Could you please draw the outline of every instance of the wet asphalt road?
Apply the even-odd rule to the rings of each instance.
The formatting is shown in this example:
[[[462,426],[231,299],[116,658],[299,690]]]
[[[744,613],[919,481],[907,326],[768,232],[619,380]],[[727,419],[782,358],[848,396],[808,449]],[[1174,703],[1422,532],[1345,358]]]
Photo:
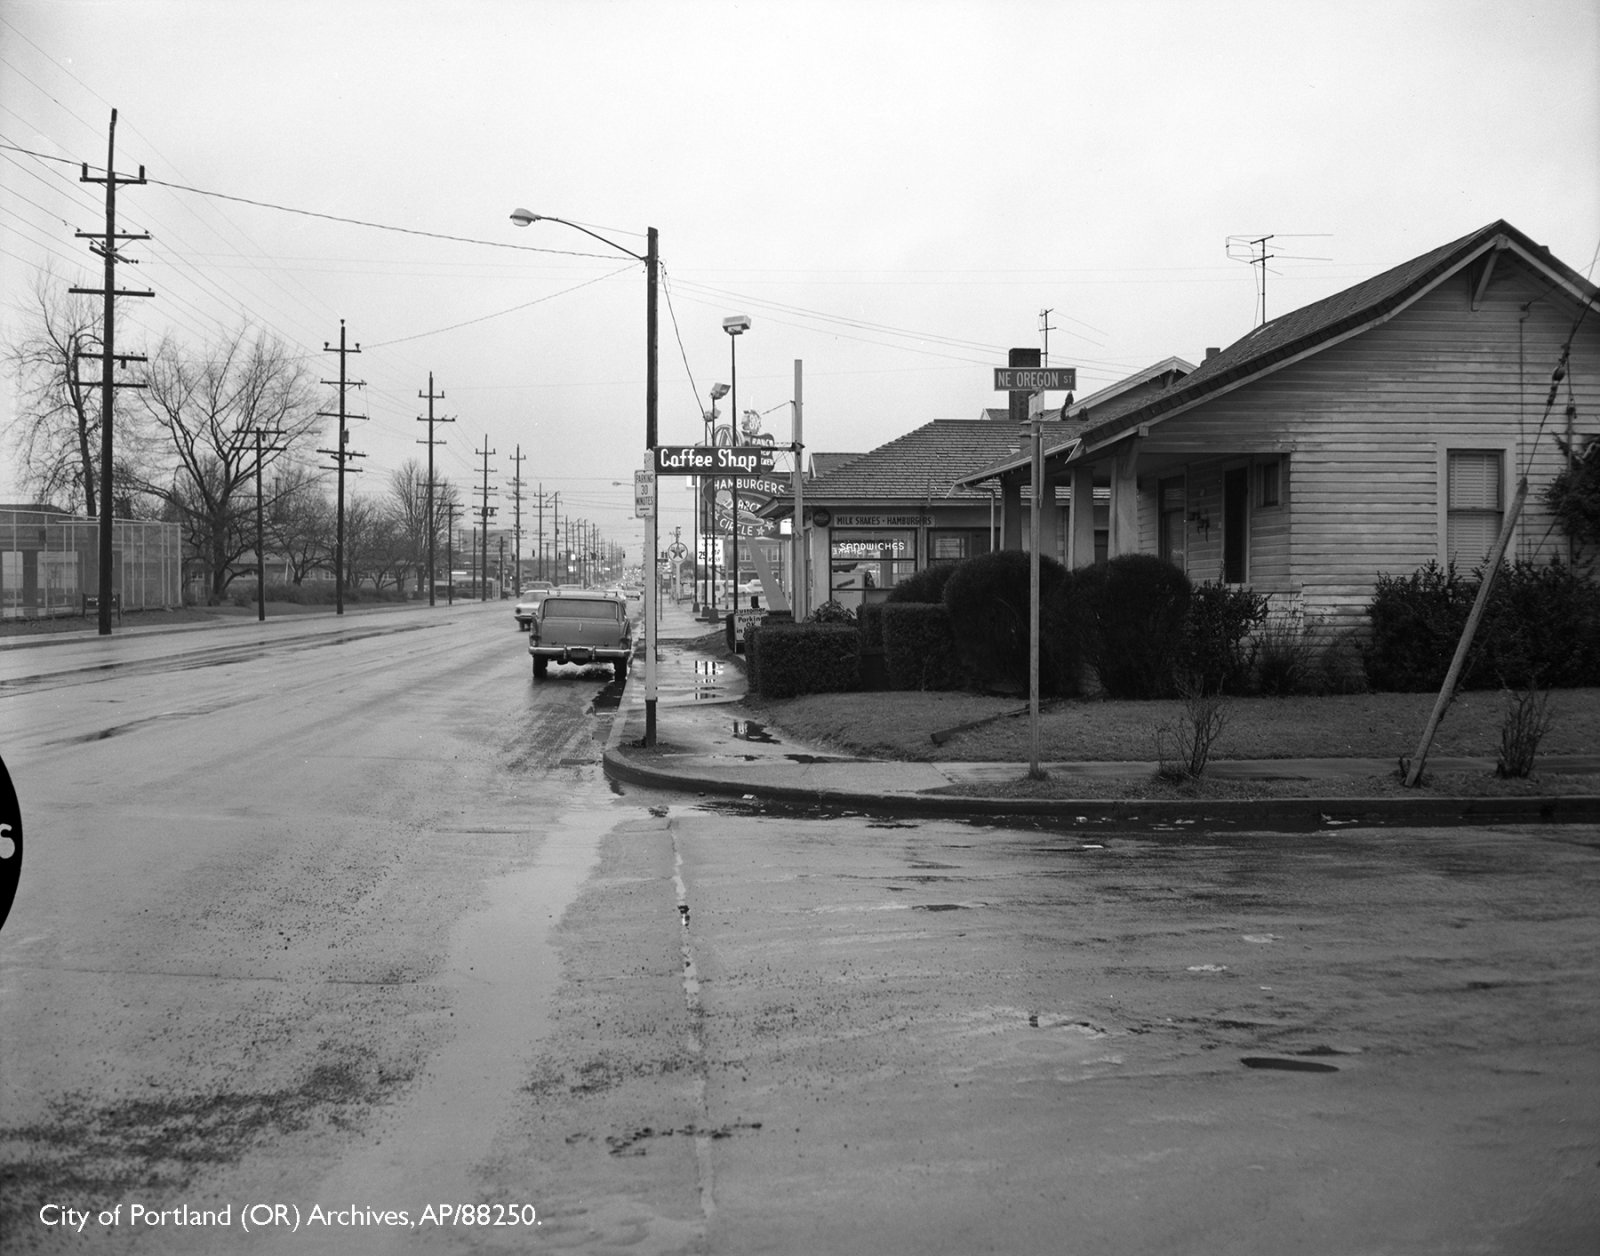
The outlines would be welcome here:
[[[196,634],[182,649],[124,641],[116,669],[71,666],[77,646],[28,651],[60,674],[26,682],[15,651],[0,657],[0,744],[29,820],[24,890],[0,940],[0,1158],[7,1251],[388,1252],[1586,1252],[1600,1246],[1600,835],[1580,828],[1271,835],[1096,835],[759,811],[608,788],[596,766],[607,725],[604,682],[570,671],[539,688],[499,607],[351,621],[332,633],[282,626]],[[133,1204],[232,1211],[228,1226],[130,1225]],[[91,1211],[123,1205],[123,1221],[72,1234],[37,1217],[50,1201]],[[329,1219],[244,1232],[242,1213],[263,1203]]]

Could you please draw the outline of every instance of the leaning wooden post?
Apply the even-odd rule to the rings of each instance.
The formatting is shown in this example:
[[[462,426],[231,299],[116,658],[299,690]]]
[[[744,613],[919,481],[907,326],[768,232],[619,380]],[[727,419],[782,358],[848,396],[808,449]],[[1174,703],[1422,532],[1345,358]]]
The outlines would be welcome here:
[[[1477,629],[1486,609],[1493,584],[1527,493],[1528,480],[1524,475],[1518,483],[1514,497],[1494,546],[1488,558],[1484,575],[1446,676],[1415,755],[1411,761],[1404,783],[1408,787],[1416,787],[1420,782],[1431,743],[1450,703]]]

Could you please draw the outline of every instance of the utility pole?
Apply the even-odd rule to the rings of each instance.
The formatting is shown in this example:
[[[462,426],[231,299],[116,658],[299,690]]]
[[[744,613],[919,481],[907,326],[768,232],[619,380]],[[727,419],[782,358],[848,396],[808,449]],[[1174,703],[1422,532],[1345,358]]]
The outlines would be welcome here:
[[[366,456],[348,449],[346,394],[349,387],[365,387],[365,381],[347,381],[346,359],[348,354],[361,352],[359,342],[352,348],[347,347],[345,321],[340,319],[340,341],[337,349],[325,341],[324,352],[336,352],[339,356],[339,376],[337,380],[321,380],[324,385],[336,385],[338,389],[338,410],[334,412],[319,412],[319,417],[336,417],[339,423],[337,446],[334,450],[320,449],[316,452],[332,456],[336,463],[332,470],[337,471],[336,510],[336,615],[344,614],[344,582],[345,492],[344,481],[346,473],[360,473],[358,468],[346,468],[348,460]]]
[[[483,477],[481,493],[481,504],[478,510],[480,520],[481,542],[479,546],[480,570],[480,601],[487,601],[487,578],[488,574],[487,545],[487,526],[490,519],[498,509],[487,504],[491,493],[488,477],[489,473],[488,459],[497,451],[488,448],[486,439],[485,449],[475,450],[475,454],[483,457]]]
[[[538,513],[538,521],[536,551],[537,560],[536,564],[537,578],[541,580],[545,579],[543,525],[544,493],[541,483],[537,491]]]
[[[447,544],[447,605],[453,606],[453,544],[456,514],[461,508],[459,503],[453,502],[448,502],[445,507],[448,517]]]
[[[264,440],[275,440],[285,435],[281,429],[248,428],[239,434],[252,438],[254,443],[256,492],[255,513],[258,589],[257,602],[258,622],[265,622],[264,510],[263,489],[263,456],[265,452],[281,452],[284,447],[263,444]]]
[[[428,392],[419,396],[426,396],[428,403],[428,413],[426,417],[419,416],[418,421],[425,421],[428,425],[428,436],[426,440],[417,442],[428,446],[428,463],[425,516],[428,533],[427,547],[428,595],[430,608],[436,605],[435,586],[435,557],[436,523],[434,505],[434,446],[447,443],[441,440],[435,440],[433,433],[434,424],[454,422],[454,417],[435,417],[433,403],[444,398],[443,392],[434,393],[433,373],[429,371]]]
[[[520,464],[526,459],[520,452],[520,443],[515,447],[516,451],[512,457],[515,467],[512,483],[514,508],[513,555],[514,584],[520,593],[522,578],[520,564],[521,522],[521,490],[523,483],[520,477]]]
[[[558,573],[555,582],[558,585],[565,583],[565,562],[561,559],[560,542],[559,501],[560,492],[556,490],[553,500],[552,553],[558,564]]]
[[[108,136],[108,154],[105,177],[89,175],[87,163],[82,163],[80,183],[105,183],[105,229],[103,233],[75,232],[75,237],[91,239],[90,249],[104,259],[104,280],[102,289],[70,288],[71,293],[104,295],[101,380],[101,477],[98,528],[98,576],[97,587],[98,635],[110,635],[114,587],[113,470],[114,391],[116,387],[145,387],[144,383],[118,384],[114,381],[113,363],[146,362],[142,355],[117,355],[114,350],[114,298],[119,297],[154,297],[153,291],[118,290],[115,285],[115,264],[120,261],[137,264],[137,259],[122,258],[117,252],[117,240],[149,239],[148,233],[117,233],[116,228],[116,189],[119,184],[144,184],[146,180],[142,163],[137,177],[117,176],[114,165],[116,110],[112,109]]]

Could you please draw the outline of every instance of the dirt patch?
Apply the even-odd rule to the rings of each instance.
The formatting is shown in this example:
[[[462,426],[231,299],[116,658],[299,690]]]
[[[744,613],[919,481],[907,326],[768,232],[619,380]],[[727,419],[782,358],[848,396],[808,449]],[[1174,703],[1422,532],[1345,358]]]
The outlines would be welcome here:
[[[86,1094],[67,1094],[55,1102],[46,1118],[25,1126],[0,1129],[0,1177],[8,1186],[0,1200],[0,1250],[24,1250],[43,1233],[32,1211],[40,1200],[115,1199],[135,1194],[172,1198],[201,1174],[235,1163],[262,1141],[322,1124],[342,1129],[352,1127],[366,1111],[409,1081],[409,1077],[379,1070],[370,1060],[347,1057],[320,1062],[295,1086],[275,1090],[218,1092],[129,1099],[98,1105]]]

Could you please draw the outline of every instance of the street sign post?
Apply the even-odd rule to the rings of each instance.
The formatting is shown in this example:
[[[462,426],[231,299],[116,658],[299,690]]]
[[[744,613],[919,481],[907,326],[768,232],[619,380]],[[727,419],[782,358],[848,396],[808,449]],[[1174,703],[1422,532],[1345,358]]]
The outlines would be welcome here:
[[[635,518],[647,518],[653,516],[656,510],[656,486],[654,473],[649,470],[636,470],[634,474],[635,500]]]

